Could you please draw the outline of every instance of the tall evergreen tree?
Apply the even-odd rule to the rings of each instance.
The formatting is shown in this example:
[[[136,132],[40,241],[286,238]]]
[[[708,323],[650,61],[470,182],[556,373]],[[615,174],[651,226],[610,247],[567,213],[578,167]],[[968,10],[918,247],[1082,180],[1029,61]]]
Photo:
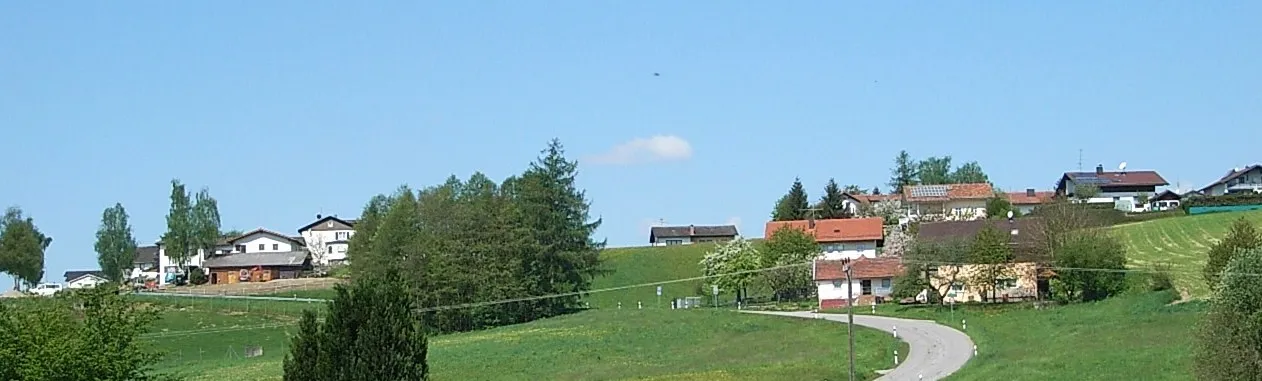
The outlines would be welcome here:
[[[221,225],[220,215],[217,206],[217,201],[211,197],[207,188],[202,188],[195,196],[195,201],[191,209],[189,218],[190,224],[190,236],[195,250],[199,249],[206,253],[211,253],[222,236],[220,229]]]
[[[944,156],[942,157],[930,157],[923,160],[918,163],[918,184],[929,185],[947,184],[952,182],[951,175],[951,156]]]
[[[391,203],[386,210],[372,235],[372,250],[359,256],[357,265],[366,272],[380,272],[411,260],[425,260],[411,255],[416,249],[415,241],[419,223],[416,194],[411,188],[402,185],[391,198]]]
[[[776,221],[799,220],[804,219],[808,216],[809,198],[806,191],[799,178],[796,178],[787,194],[778,200],[772,214],[772,219]]]
[[[823,189],[823,195],[819,201],[820,217],[824,219],[837,219],[850,217],[849,209],[845,206],[845,195],[834,179],[830,179]]]
[[[583,191],[576,186],[577,163],[566,159],[561,142],[554,139],[516,182],[516,207],[520,225],[532,233],[531,246],[522,263],[529,291],[533,295],[549,295],[586,292],[589,288],[592,277],[599,273],[599,252],[605,245],[605,241],[596,241],[591,237],[601,223],[601,219],[590,220],[590,205]],[[578,296],[542,299],[535,303],[535,313],[551,316],[577,306]]]
[[[895,159],[895,166],[891,171],[891,178],[889,184],[893,189],[893,193],[896,194],[903,192],[903,187],[910,185],[916,185],[919,175],[918,171],[919,165],[910,155],[907,151],[904,150],[899,152]]]
[[[128,221],[128,216],[121,202],[112,207],[106,208],[103,212],[101,224],[96,234],[95,250],[98,255],[98,263],[106,278],[113,282],[121,282],[129,277],[127,273],[135,259],[137,245]]]
[[[871,194],[876,195],[880,195],[882,194],[880,189],[876,186],[874,186],[871,191]]]
[[[989,181],[988,177],[982,169],[979,163],[975,161],[971,161],[964,164],[954,170],[950,175],[950,179],[952,183],[960,184],[979,183],[988,183]]]
[[[192,207],[189,196],[184,185],[177,179],[171,181],[172,188],[170,198],[170,207],[168,215],[166,216],[167,230],[161,239],[166,255],[170,257],[183,272],[196,246],[195,238],[191,216]]]

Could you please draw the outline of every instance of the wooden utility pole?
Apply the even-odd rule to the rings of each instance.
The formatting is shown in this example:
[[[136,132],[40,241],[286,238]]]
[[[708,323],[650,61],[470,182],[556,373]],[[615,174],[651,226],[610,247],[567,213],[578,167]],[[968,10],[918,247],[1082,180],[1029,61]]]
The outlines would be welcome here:
[[[849,380],[855,381],[855,344],[853,330],[854,321],[853,308],[853,304],[855,300],[853,293],[852,270],[851,261],[847,261],[844,266],[847,280],[847,294],[848,299],[847,304],[849,352]]]

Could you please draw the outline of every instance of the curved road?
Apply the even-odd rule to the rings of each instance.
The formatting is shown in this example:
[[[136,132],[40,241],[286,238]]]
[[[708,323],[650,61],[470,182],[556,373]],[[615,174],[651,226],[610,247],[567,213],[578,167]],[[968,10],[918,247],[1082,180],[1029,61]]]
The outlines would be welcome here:
[[[945,377],[960,369],[972,356],[974,344],[969,337],[962,332],[932,321],[895,318],[865,315],[854,315],[855,324],[893,333],[896,326],[898,338],[909,344],[910,352],[899,366],[877,379],[891,381],[917,381],[921,375],[924,380],[937,380]],[[846,323],[848,317],[843,314],[817,314],[809,312],[786,312],[742,311],[749,313],[806,318],[819,318]]]

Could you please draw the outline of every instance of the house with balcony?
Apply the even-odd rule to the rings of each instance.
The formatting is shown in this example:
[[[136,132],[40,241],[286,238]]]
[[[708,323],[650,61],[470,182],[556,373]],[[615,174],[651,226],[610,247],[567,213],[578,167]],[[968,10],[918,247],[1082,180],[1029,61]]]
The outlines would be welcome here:
[[[770,239],[778,229],[789,228],[801,230],[812,236],[820,246],[821,252],[818,258],[830,260],[838,260],[864,258],[875,258],[884,241],[883,219],[878,217],[870,218],[834,219],[819,220],[773,221],[767,223],[765,227],[765,238]]]
[[[346,263],[350,239],[355,233],[354,226],[357,220],[351,219],[341,219],[336,216],[324,216],[317,214],[315,221],[298,229],[306,250],[312,254],[313,264],[322,265],[334,265]]]
[[[221,237],[210,251],[198,249],[191,254],[184,266],[201,268],[208,259],[224,256],[251,253],[278,253],[299,252],[306,253],[305,244],[301,237],[291,237],[268,229],[261,228],[233,237]],[[158,251],[158,267],[160,271],[158,279],[161,285],[170,284],[178,276],[183,274],[177,262],[167,253],[167,246],[160,240],[156,244]]]
[[[1123,170],[1117,171],[1105,171],[1102,166],[1098,165],[1094,172],[1065,172],[1057,182],[1056,195],[1078,200],[1088,203],[1103,203],[1112,204],[1117,209],[1128,212],[1146,209],[1146,203],[1140,201],[1150,198],[1156,194],[1156,188],[1169,185],[1167,181],[1155,171],[1148,170],[1134,171]],[[1085,197],[1079,197],[1077,190],[1087,186],[1094,187],[1095,194]]]
[[[1148,211],[1164,211],[1178,209],[1181,203],[1183,196],[1171,190],[1166,190],[1148,199]]]
[[[1262,164],[1255,164],[1244,168],[1234,168],[1223,176],[1218,180],[1203,188],[1198,192],[1206,196],[1220,196],[1229,194],[1253,192],[1254,193],[1262,193]]]
[[[949,184],[904,186],[902,196],[903,205],[907,210],[908,216],[915,220],[971,220],[985,218],[985,214],[987,200],[996,196],[993,187],[987,183],[968,183],[966,184]]]
[[[699,226],[695,224],[686,226],[655,226],[650,229],[649,242],[651,246],[690,245],[696,243],[708,243],[729,241],[734,239],[739,235],[736,225]]]

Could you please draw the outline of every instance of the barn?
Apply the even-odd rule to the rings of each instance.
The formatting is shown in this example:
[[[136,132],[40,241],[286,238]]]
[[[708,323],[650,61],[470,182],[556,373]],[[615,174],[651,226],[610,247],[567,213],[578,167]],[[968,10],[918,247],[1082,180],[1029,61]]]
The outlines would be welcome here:
[[[202,266],[209,273],[210,283],[215,284],[226,284],[252,282],[265,282],[276,279],[291,279],[299,277],[303,272],[311,268],[310,260],[307,251],[236,253],[213,257],[205,260]]]

